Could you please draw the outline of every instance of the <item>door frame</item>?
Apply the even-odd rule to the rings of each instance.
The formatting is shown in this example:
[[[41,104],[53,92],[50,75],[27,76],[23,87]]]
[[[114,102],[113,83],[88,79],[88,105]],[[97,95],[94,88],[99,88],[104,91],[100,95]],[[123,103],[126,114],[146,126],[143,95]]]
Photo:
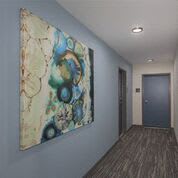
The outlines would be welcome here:
[[[118,133],[119,139],[127,130],[127,71],[122,68],[119,67],[118,70]],[[125,107],[124,111],[125,109],[124,113],[125,111],[125,118],[121,117],[123,118],[120,118],[120,111],[121,113],[120,106],[120,71],[124,72],[125,74],[125,100],[123,100],[124,102]],[[122,119],[122,130],[120,134],[120,131],[120,119]]]
[[[142,74],[142,124],[145,128],[146,127],[148,126],[144,125],[144,77],[147,76],[168,76],[169,78],[169,109],[168,107],[170,115],[169,116],[169,121],[168,125],[169,124],[168,128],[171,128],[171,118],[172,120],[171,115],[171,73],[154,73],[152,74]],[[156,128],[158,127],[153,127]]]

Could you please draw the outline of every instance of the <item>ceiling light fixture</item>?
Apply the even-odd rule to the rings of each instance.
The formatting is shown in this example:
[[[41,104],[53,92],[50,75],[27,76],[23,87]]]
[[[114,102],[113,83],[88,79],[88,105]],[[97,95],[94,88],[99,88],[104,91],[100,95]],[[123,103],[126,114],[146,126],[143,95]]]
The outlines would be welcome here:
[[[132,30],[133,33],[139,33],[143,31],[143,28],[141,27],[134,27]]]
[[[147,59],[147,62],[150,63],[154,61],[154,59]]]

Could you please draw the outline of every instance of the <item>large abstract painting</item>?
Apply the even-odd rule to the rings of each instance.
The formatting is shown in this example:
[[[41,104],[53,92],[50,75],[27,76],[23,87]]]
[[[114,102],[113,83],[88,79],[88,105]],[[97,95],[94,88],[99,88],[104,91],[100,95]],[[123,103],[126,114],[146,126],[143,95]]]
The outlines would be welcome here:
[[[20,114],[21,112],[20,121],[20,149],[23,150],[27,149],[33,146],[47,141],[70,131],[81,127],[94,121],[93,80],[93,51],[85,45],[64,32],[50,25],[46,22],[25,9],[21,9],[21,51],[20,74],[21,83],[20,84]]]

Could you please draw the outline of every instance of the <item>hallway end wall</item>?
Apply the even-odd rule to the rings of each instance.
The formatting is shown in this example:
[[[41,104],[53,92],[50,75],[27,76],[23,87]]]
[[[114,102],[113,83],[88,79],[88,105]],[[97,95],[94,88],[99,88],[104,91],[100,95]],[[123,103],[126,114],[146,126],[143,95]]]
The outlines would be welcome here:
[[[133,105],[132,103],[133,109],[133,124],[138,125],[142,125],[142,75],[145,74],[153,74],[170,73],[171,75],[171,127],[174,127],[174,104],[173,100],[174,98],[173,93],[174,89],[173,82],[173,63],[168,63],[164,62],[166,63],[154,63],[138,64],[134,64],[133,67]],[[136,92],[136,88],[140,88],[140,93],[138,93]]]

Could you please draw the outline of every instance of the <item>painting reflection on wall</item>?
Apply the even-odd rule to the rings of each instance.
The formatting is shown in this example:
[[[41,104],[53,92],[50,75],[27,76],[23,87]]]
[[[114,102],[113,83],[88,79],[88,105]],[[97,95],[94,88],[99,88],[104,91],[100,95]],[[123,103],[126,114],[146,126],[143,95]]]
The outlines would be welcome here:
[[[20,73],[20,114],[21,112],[20,121],[20,149],[24,150],[62,135],[70,131],[81,127],[94,121],[93,79],[93,50],[89,49],[86,45],[78,41],[64,32],[50,25],[46,22],[25,9],[21,9],[21,50]]]

